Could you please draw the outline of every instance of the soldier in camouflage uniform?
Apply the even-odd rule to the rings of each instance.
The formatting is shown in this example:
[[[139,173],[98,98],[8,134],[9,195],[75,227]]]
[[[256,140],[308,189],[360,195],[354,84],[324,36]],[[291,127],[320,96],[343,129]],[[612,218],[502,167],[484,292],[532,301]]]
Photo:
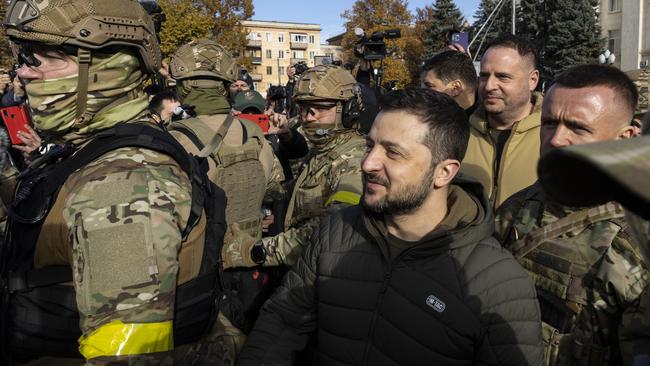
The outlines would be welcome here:
[[[226,218],[229,225],[231,235],[242,235],[258,241],[261,237],[262,202],[266,197],[267,201],[273,193],[282,191],[281,183],[284,179],[282,168],[260,127],[254,123],[245,119],[237,119],[227,129],[223,137],[223,143],[213,151],[209,151],[209,178],[226,192],[228,203],[226,210]],[[182,103],[194,106],[198,117],[172,122],[168,127],[172,135],[191,153],[197,153],[210,143],[223,125],[230,110],[224,83],[233,82],[239,70],[235,60],[225,48],[208,39],[201,39],[184,44],[170,58],[170,74],[177,82],[176,89]]]
[[[630,333],[620,319],[638,316],[643,310],[639,304],[641,294],[648,281],[648,274],[638,254],[637,246],[620,206],[613,202],[593,207],[566,207],[554,201],[536,183],[507,200],[497,213],[497,238],[509,249],[531,276],[536,286],[542,315],[546,365],[609,365],[630,364],[636,351],[650,348],[650,328],[642,328]],[[635,132],[630,124],[637,98],[636,90],[632,82],[619,70],[598,65],[582,65],[569,69],[558,77],[548,92],[542,107],[541,149],[543,153],[564,146],[631,137]],[[557,168],[546,166],[546,170]]]
[[[639,96],[634,115],[634,124],[640,129],[644,128],[642,122],[645,115],[648,111],[650,107],[650,68],[646,68],[640,69],[625,72],[635,84],[637,88]]]
[[[302,127],[307,138],[313,147],[299,176],[295,182],[285,218],[285,232],[273,237],[262,239],[262,242],[238,242],[226,247],[223,255],[227,265],[238,266],[294,264],[303,247],[316,225],[318,216],[339,208],[343,205],[358,205],[362,190],[360,163],[365,153],[365,139],[356,129],[359,115],[364,107],[360,89],[352,75],[343,68],[332,65],[324,65],[309,69],[301,76],[294,91],[293,99],[298,106]]]
[[[30,284],[35,278],[26,274],[59,267],[72,268],[72,281],[70,285],[49,285],[42,287],[49,295],[41,297],[37,316],[16,316],[8,322],[7,304],[3,303],[3,335],[24,323],[38,326],[21,336],[38,337],[40,344],[5,338],[15,358],[28,359],[32,355],[67,355],[68,350],[78,351],[87,365],[122,364],[198,364],[209,359],[211,364],[229,364],[234,361],[214,339],[216,346],[194,344],[174,348],[178,287],[191,282],[198,270],[196,262],[209,248],[203,245],[207,225],[200,223],[184,235],[193,206],[192,182],[176,158],[142,147],[121,147],[108,152],[69,175],[41,219],[34,243],[19,241],[21,234],[11,226],[27,224],[11,218],[3,253],[24,252],[29,245],[34,245],[33,253],[25,259],[30,272],[21,272],[21,268],[4,268],[28,280],[25,294],[38,293]],[[21,65],[17,75],[28,81],[26,89],[31,106],[34,125],[39,132],[63,144],[72,155],[62,161],[79,158],[75,153],[94,143],[104,131],[115,131],[118,126],[144,128],[166,136],[162,131],[151,128],[152,122],[147,117],[147,97],[143,90],[147,77],[160,68],[160,51],[151,19],[137,1],[127,0],[13,0],[8,8],[3,24]],[[46,348],[55,340],[69,335],[58,331],[42,337],[42,328],[73,327],[72,337],[78,332],[77,324],[61,323],[57,316],[71,311],[80,315],[81,338],[64,348]],[[48,301],[71,301],[73,308],[47,308]],[[48,167],[62,162],[51,155],[34,163]],[[71,300],[59,299],[61,288],[73,285]],[[40,204],[25,191],[27,204]],[[1,285],[11,293],[14,286],[9,280]],[[20,354],[17,348],[31,348],[30,354]],[[64,364],[63,360],[49,360],[50,364]],[[47,356],[35,362],[48,364]],[[3,265],[11,267],[20,262],[7,262]],[[9,303],[20,308],[30,304]],[[180,148],[180,156],[189,157]],[[40,281],[49,281],[42,275]]]

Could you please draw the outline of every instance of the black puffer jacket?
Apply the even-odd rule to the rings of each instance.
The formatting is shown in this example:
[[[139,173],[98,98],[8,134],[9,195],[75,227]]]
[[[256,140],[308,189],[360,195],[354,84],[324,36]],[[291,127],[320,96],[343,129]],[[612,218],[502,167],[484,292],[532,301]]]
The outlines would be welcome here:
[[[459,180],[455,183],[471,195],[465,195],[476,213],[471,220],[449,230],[437,230],[422,244],[406,250],[391,261],[385,229],[382,222],[364,213],[361,207],[349,207],[323,219],[319,229],[295,266],[285,278],[283,284],[267,303],[240,357],[238,365],[291,365],[297,352],[305,347],[309,335],[316,334],[316,364],[324,365],[541,365],[543,357],[540,317],[534,289],[527,275],[515,260],[492,238],[493,218],[487,202],[475,197],[482,197],[480,184]]]

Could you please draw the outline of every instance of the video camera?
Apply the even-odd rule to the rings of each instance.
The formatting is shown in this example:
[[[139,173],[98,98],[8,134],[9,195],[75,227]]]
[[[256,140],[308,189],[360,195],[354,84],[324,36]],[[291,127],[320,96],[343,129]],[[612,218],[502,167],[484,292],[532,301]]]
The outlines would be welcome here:
[[[358,40],[354,48],[354,54],[358,57],[368,61],[383,60],[387,55],[387,49],[385,39],[396,39],[401,37],[401,33],[400,29],[391,29],[384,31],[377,31],[372,33],[370,37],[366,37],[364,30],[360,28],[355,28],[355,33],[358,38]]]
[[[309,68],[306,63],[307,62],[301,61],[293,65],[294,69],[295,67],[295,76],[301,75],[303,73]]]
[[[267,92],[267,102],[269,106],[274,101],[274,112],[279,113],[283,113],[290,109],[291,101],[291,95],[289,95],[287,88],[284,86],[271,86]]]

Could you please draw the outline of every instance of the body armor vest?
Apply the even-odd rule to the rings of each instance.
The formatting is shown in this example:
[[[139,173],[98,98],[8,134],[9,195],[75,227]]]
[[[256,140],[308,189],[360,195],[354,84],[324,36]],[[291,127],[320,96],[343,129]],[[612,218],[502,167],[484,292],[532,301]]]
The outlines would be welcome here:
[[[321,215],[327,199],[333,192],[331,191],[337,183],[331,181],[335,178],[331,173],[339,165],[347,160],[346,152],[353,150],[365,145],[365,141],[361,138],[358,132],[348,130],[333,138],[323,149],[308,156],[306,165],[301,172],[294,185],[293,192],[288,207],[285,222],[285,228],[296,226],[309,219]]]
[[[531,277],[536,287],[542,316],[543,336],[545,343],[545,365],[597,365],[618,364],[622,362],[618,347],[617,330],[620,320],[605,308],[601,261],[607,261],[606,254],[620,235],[625,236],[622,207],[614,203],[574,212],[561,219],[551,213],[543,202],[535,200],[526,200],[526,208],[531,210],[520,210],[512,228],[510,242],[515,241],[512,252]],[[531,217],[523,217],[523,212],[527,212]]]
[[[3,364],[10,364],[12,359],[25,360],[42,356],[67,357],[80,357],[77,341],[81,334],[74,287],[67,283],[72,281],[70,262],[70,248],[66,248],[68,233],[48,232],[48,223],[61,222],[63,205],[67,192],[61,189],[70,174],[108,152],[123,147],[140,147],[163,153],[173,158],[185,172],[192,182],[192,210],[185,230],[182,234],[183,241],[179,255],[179,275],[174,318],[174,344],[180,345],[197,341],[210,329],[216,318],[223,285],[219,273],[219,262],[225,227],[224,211],[225,199],[223,192],[207,180],[205,173],[207,166],[189,155],[169,134],[143,124],[125,124],[102,132],[92,141],[78,151],[68,146],[55,148],[46,155],[42,164],[21,174],[14,201],[11,206],[1,253],[2,279],[1,327]],[[39,268],[38,261],[45,267]],[[197,259],[194,253],[201,253]]]
[[[240,121],[242,130],[241,145],[230,145],[224,142],[219,147],[217,151],[213,151],[210,156],[214,163],[210,167],[208,175],[211,180],[225,191],[228,202],[226,209],[226,219],[229,224],[237,223],[241,230],[256,238],[261,238],[261,224],[262,214],[261,209],[266,190],[266,177],[260,158],[260,154],[266,140],[258,127],[247,121]],[[217,115],[176,121],[171,124],[172,135],[176,131],[180,132],[189,138],[200,151],[210,140],[223,122],[225,115]]]

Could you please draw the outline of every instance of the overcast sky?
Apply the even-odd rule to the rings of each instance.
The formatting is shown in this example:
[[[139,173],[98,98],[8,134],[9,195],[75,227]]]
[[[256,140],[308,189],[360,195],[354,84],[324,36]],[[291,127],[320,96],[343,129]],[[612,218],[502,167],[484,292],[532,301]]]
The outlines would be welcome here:
[[[265,20],[299,22],[320,24],[322,28],[321,39],[323,43],[328,38],[344,31],[343,25],[343,21],[340,15],[343,11],[352,7],[354,0],[311,0],[307,1],[291,0],[253,0],[255,11],[253,19],[258,20]],[[479,4],[479,0],[456,0],[455,2],[468,20],[472,23],[472,17]],[[414,13],[416,8],[421,8],[435,1],[430,0],[408,0],[410,10]]]

